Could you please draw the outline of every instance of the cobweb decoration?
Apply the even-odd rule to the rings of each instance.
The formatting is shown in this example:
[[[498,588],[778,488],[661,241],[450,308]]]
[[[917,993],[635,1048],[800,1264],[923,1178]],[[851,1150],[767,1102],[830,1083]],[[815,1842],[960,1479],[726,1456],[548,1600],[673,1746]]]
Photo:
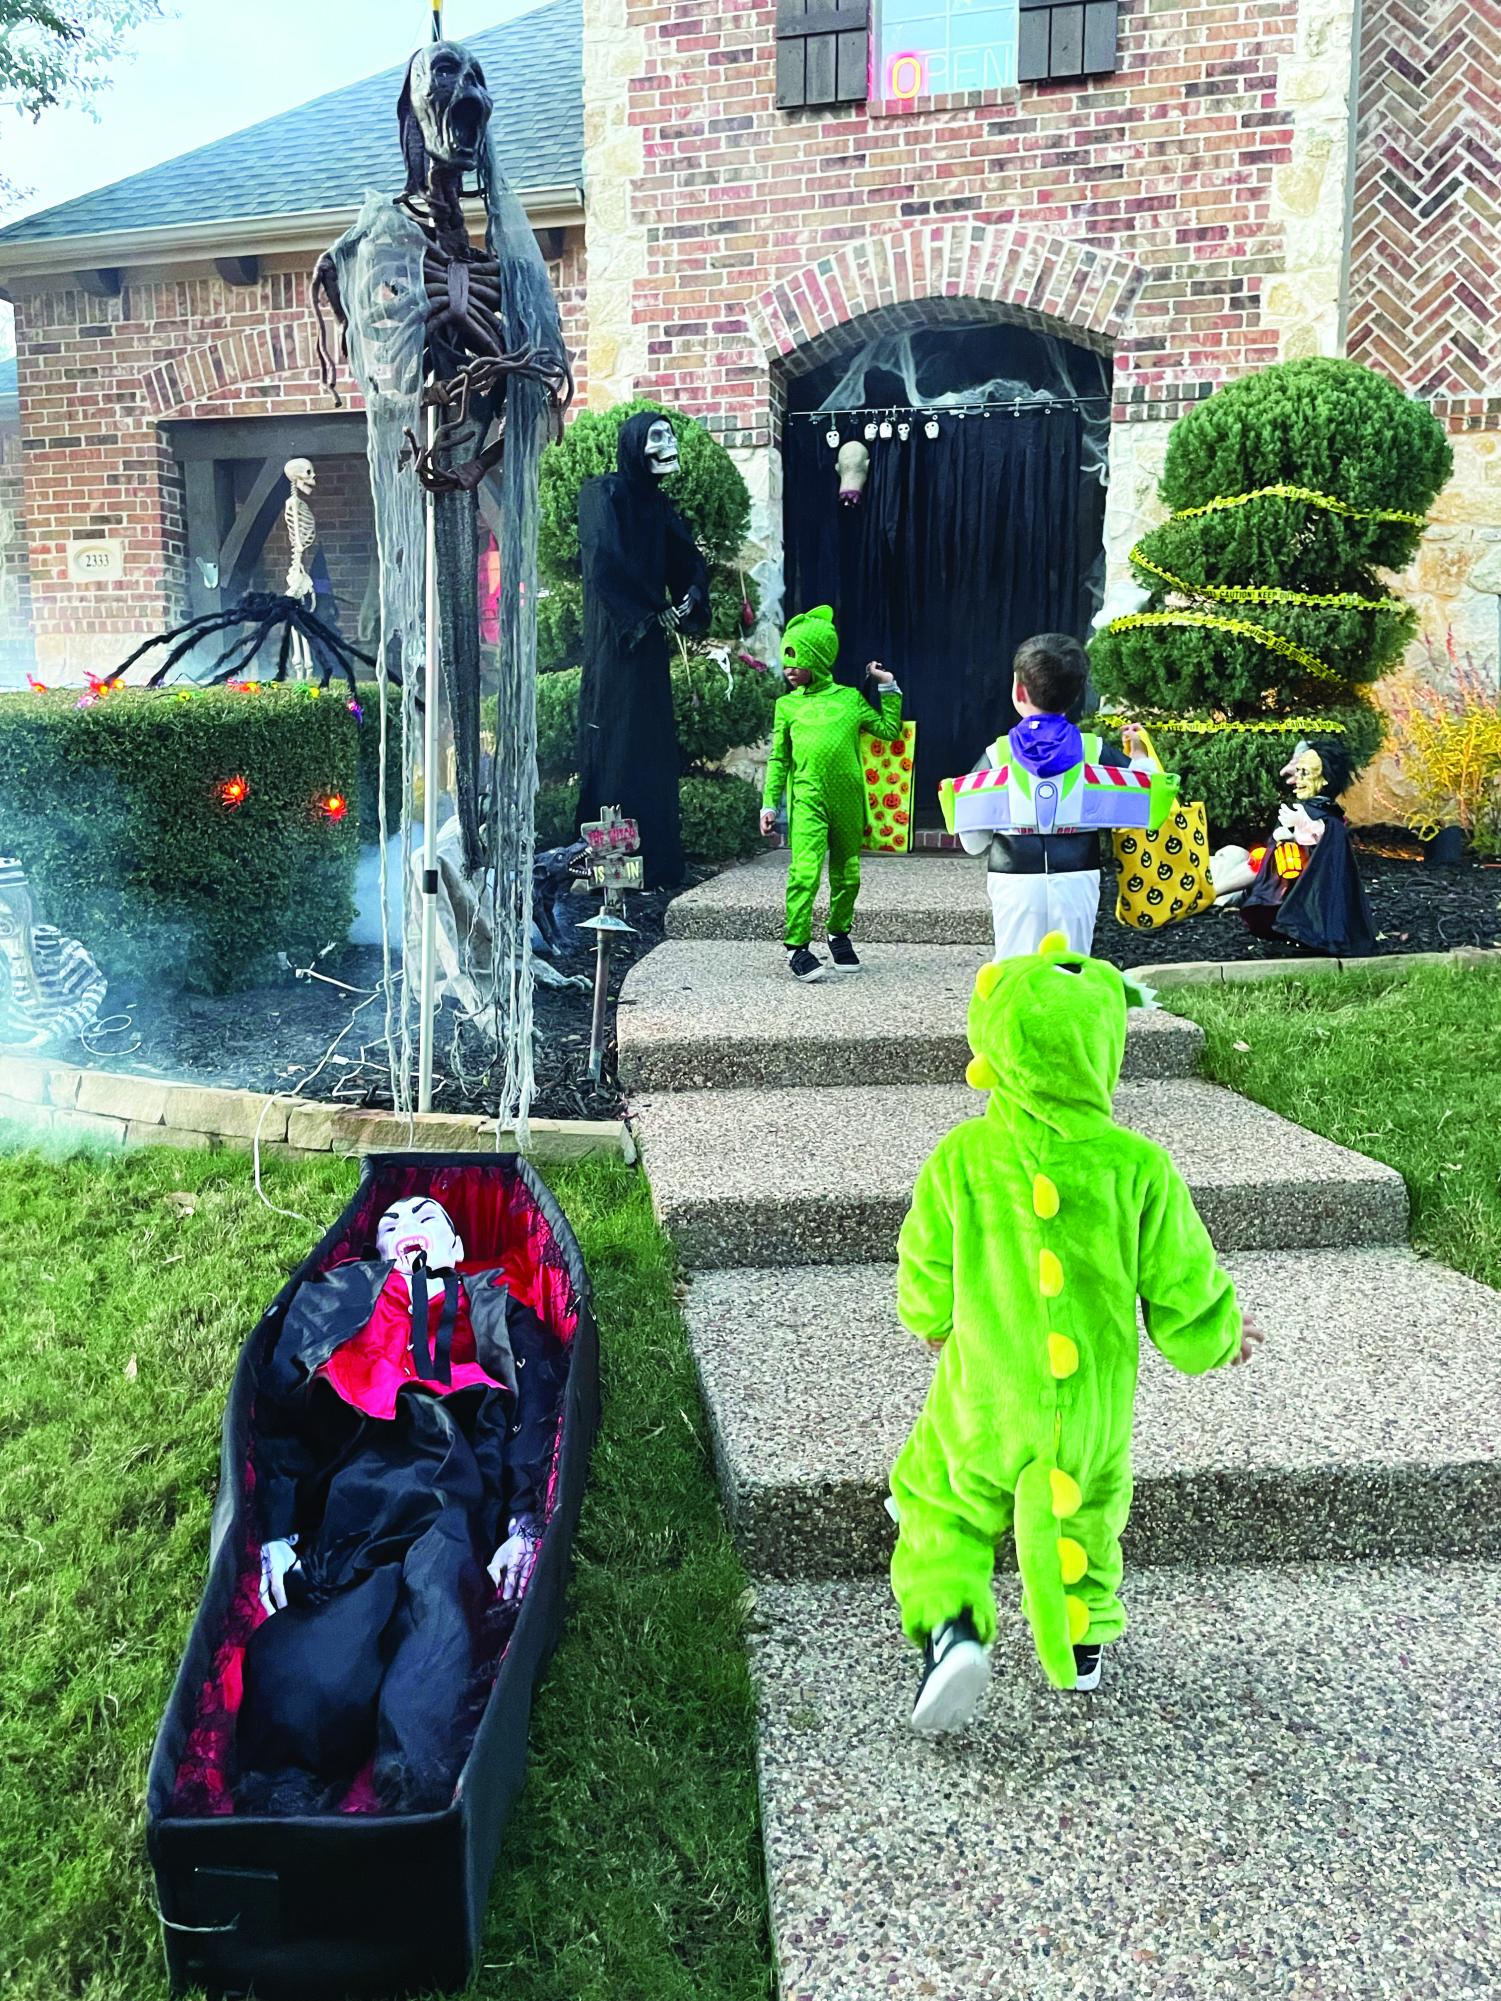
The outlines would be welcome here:
[[[914,349],[914,332],[889,330],[873,335],[853,353],[842,375],[817,407],[822,412],[865,408],[873,401],[890,402],[889,396],[870,398],[866,388],[867,378],[881,373],[899,378],[909,407],[922,412],[1050,402],[1079,403],[1083,434],[1081,474],[1103,486],[1107,484],[1110,435],[1110,382],[1107,362],[1091,350],[1075,349],[1075,353],[1090,355],[1100,366],[1099,388],[1088,392],[1088,401],[1070,371],[1062,342],[1053,336],[1036,334],[1036,347],[1045,359],[1043,381],[997,376],[960,387],[938,388],[931,378],[938,357],[931,348],[925,357]],[[925,364],[930,378],[925,387],[923,378]]]

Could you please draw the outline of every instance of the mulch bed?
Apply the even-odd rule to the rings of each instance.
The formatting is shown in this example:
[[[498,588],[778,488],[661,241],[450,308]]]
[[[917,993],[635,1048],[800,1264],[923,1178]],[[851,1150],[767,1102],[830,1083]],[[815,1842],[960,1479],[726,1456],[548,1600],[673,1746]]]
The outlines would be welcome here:
[[[285,974],[269,984],[226,996],[111,990],[106,1006],[119,1027],[59,1053],[67,1060],[110,1071],[260,1092],[292,1092],[357,1108],[390,1109],[391,1095],[385,1048],[379,947],[349,947],[318,962],[316,977]],[[595,947],[593,932],[581,931],[558,971],[586,979],[587,989],[534,987],[536,1089],[531,1108],[533,1117],[609,1119],[621,1117],[625,1106],[615,1078],[612,1004],[602,1080],[596,1086],[587,1076]],[[442,1008],[436,1036],[434,1110],[459,1114],[493,1114],[487,1042],[448,1002]],[[611,963],[611,1003],[632,963],[662,939],[667,893],[631,893],[626,914],[638,933],[615,940]],[[578,918],[595,914],[598,897],[576,899]],[[711,871],[699,870],[689,880],[704,880]]]
[[[95,1049],[82,1056],[76,1046],[62,1054],[102,1069],[257,1091],[293,1092],[363,1108],[390,1107],[380,999],[357,1005],[379,985],[381,956],[376,948],[352,947],[319,963],[322,979],[284,975],[273,983],[229,996],[112,992],[107,1007],[130,1014],[130,1027],[98,1038]],[[1461,946],[1501,946],[1501,865],[1436,868],[1401,853],[1402,838],[1367,829],[1359,841],[1362,874],[1376,915],[1379,954],[1434,952]],[[624,1102],[615,1077],[612,1005],[603,1077],[597,1086],[587,1078],[592,992],[536,986],[536,1089],[532,1110],[537,1117],[611,1119],[623,1115]],[[1294,946],[1255,940],[1233,910],[1215,911],[1157,932],[1131,933],[1117,923],[1107,894],[1096,933],[1095,954],[1117,965],[1311,956]],[[472,1028],[462,1028],[451,1003],[444,1006],[437,1039],[435,1110],[483,1114],[494,1110],[485,1042]],[[662,939],[666,893],[631,895],[627,914],[638,932],[615,945],[610,988],[612,1003],[631,964]],[[584,931],[560,970],[593,980],[593,937]],[[597,907],[591,897],[577,903],[580,917]]]
[[[1430,866],[1410,851],[1410,837],[1386,829],[1362,829],[1355,839],[1360,868],[1376,922],[1378,955],[1438,952],[1464,946],[1501,947],[1501,864],[1468,863],[1453,868]],[[1114,920],[1112,898],[1104,897],[1094,945],[1095,955],[1119,966],[1205,961],[1308,958],[1316,956],[1293,944],[1255,939],[1234,909],[1213,909],[1182,924],[1142,933],[1128,931]]]

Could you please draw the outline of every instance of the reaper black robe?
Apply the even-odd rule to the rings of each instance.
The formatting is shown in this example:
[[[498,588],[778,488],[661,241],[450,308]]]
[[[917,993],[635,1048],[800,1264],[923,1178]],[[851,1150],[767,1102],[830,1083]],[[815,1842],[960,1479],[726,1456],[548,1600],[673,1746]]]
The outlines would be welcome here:
[[[628,419],[620,431],[616,472],[585,482],[579,498],[579,527],[584,599],[584,661],[580,692],[579,821],[594,820],[605,806],[615,806],[639,825],[645,885],[674,887],[684,876],[678,791],[680,764],[670,677],[672,638],[658,622],[664,608],[691,600],[682,629],[687,635],[705,632],[709,618],[707,568],[689,530],[664,494],[644,458],[647,433],[662,414],[645,410]]]
[[[536,1314],[511,1298],[496,1272],[450,1277],[435,1352],[418,1359],[419,1373],[446,1376],[443,1326],[451,1331],[457,1284],[465,1291],[478,1363],[496,1385],[437,1393],[415,1381],[400,1387],[391,1419],[371,1417],[343,1400],[318,1370],[369,1322],[393,1266],[362,1261],[308,1280],[293,1300],[256,1394],[254,1429],[255,1508],[262,1542],[296,1536],[299,1562],[285,1577],[288,1605],[256,1629],[246,1648],[238,1740],[242,1800],[257,1810],[300,1811],[336,1797],[373,1758],[374,1785],[384,1804],[399,1811],[434,1811],[446,1804],[486,1692],[479,1674],[500,1608],[486,1568],[514,1516],[542,1514],[566,1364]]]
[[[1269,839],[1258,877],[1240,907],[1243,920],[1256,936],[1282,938],[1331,956],[1367,956],[1375,950],[1374,921],[1343,814],[1338,805],[1320,796],[1299,802],[1312,819],[1322,822],[1324,831],[1316,845],[1304,851],[1304,869],[1288,884],[1278,875],[1275,863],[1277,841]]]

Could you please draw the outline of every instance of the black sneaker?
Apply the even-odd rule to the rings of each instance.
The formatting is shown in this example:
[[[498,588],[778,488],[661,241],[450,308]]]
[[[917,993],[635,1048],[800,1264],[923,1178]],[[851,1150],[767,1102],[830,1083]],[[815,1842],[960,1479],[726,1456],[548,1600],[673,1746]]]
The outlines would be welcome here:
[[[799,981],[810,983],[823,977],[825,969],[821,961],[806,947],[800,947],[789,951],[788,962],[789,970]]]
[[[827,938],[832,963],[836,970],[845,971],[859,970],[861,963],[847,934],[831,934]]]
[[[1100,1686],[1102,1667],[1102,1646],[1097,1643],[1074,1646],[1073,1652],[1076,1670],[1076,1680],[1074,1687],[1076,1692],[1092,1692]]]
[[[912,1728],[927,1735],[962,1729],[969,1723],[985,1690],[990,1668],[988,1652],[980,1643],[970,1614],[966,1611],[953,1620],[942,1623],[929,1638],[925,1647],[923,1672],[912,1715]]]

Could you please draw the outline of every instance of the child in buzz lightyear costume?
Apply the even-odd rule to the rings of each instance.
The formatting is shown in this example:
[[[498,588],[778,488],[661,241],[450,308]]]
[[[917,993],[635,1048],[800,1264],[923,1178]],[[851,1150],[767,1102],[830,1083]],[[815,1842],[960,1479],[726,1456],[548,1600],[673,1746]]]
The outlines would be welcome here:
[[[849,936],[860,882],[860,862],[865,826],[865,787],[859,738],[865,733],[893,739],[901,734],[901,693],[892,675],[875,662],[866,670],[869,693],[833,682],[839,646],[831,609],[825,605],[791,619],[784,632],[780,659],[792,691],[778,700],[774,713],[772,753],[766,776],[760,825],[769,834],[784,793],[788,796],[790,849],[784,938],[790,971],[802,982],[822,978],[823,962],[810,950],[813,906],[827,856],[829,881],[828,943],[836,971],[855,971],[860,963]]]
[[[1056,932],[1033,954],[982,967],[969,1008],[970,1084],[990,1092],[986,1115],[952,1130],[923,1165],[899,1242],[898,1311],[907,1328],[942,1349],[927,1402],[891,1473],[892,1510],[900,1524],[891,1577],[907,1635],[927,1650],[912,1723],[925,1732],[963,1727],[984,1690],[996,1621],[991,1579],[997,1545],[1014,1537],[1028,1618],[1044,1672],[1059,1689],[1096,1687],[1102,1646],[1123,1632],[1121,1536],[1131,1501],[1130,1446],[1138,1360],[1137,1297],[1150,1339],[1176,1368],[1192,1375],[1246,1359],[1261,1334],[1242,1314],[1183,1181],[1162,1147],[1113,1123],[1112,1098],[1123,1058],[1128,1007],[1150,999],[1110,965],[1075,954]]]

